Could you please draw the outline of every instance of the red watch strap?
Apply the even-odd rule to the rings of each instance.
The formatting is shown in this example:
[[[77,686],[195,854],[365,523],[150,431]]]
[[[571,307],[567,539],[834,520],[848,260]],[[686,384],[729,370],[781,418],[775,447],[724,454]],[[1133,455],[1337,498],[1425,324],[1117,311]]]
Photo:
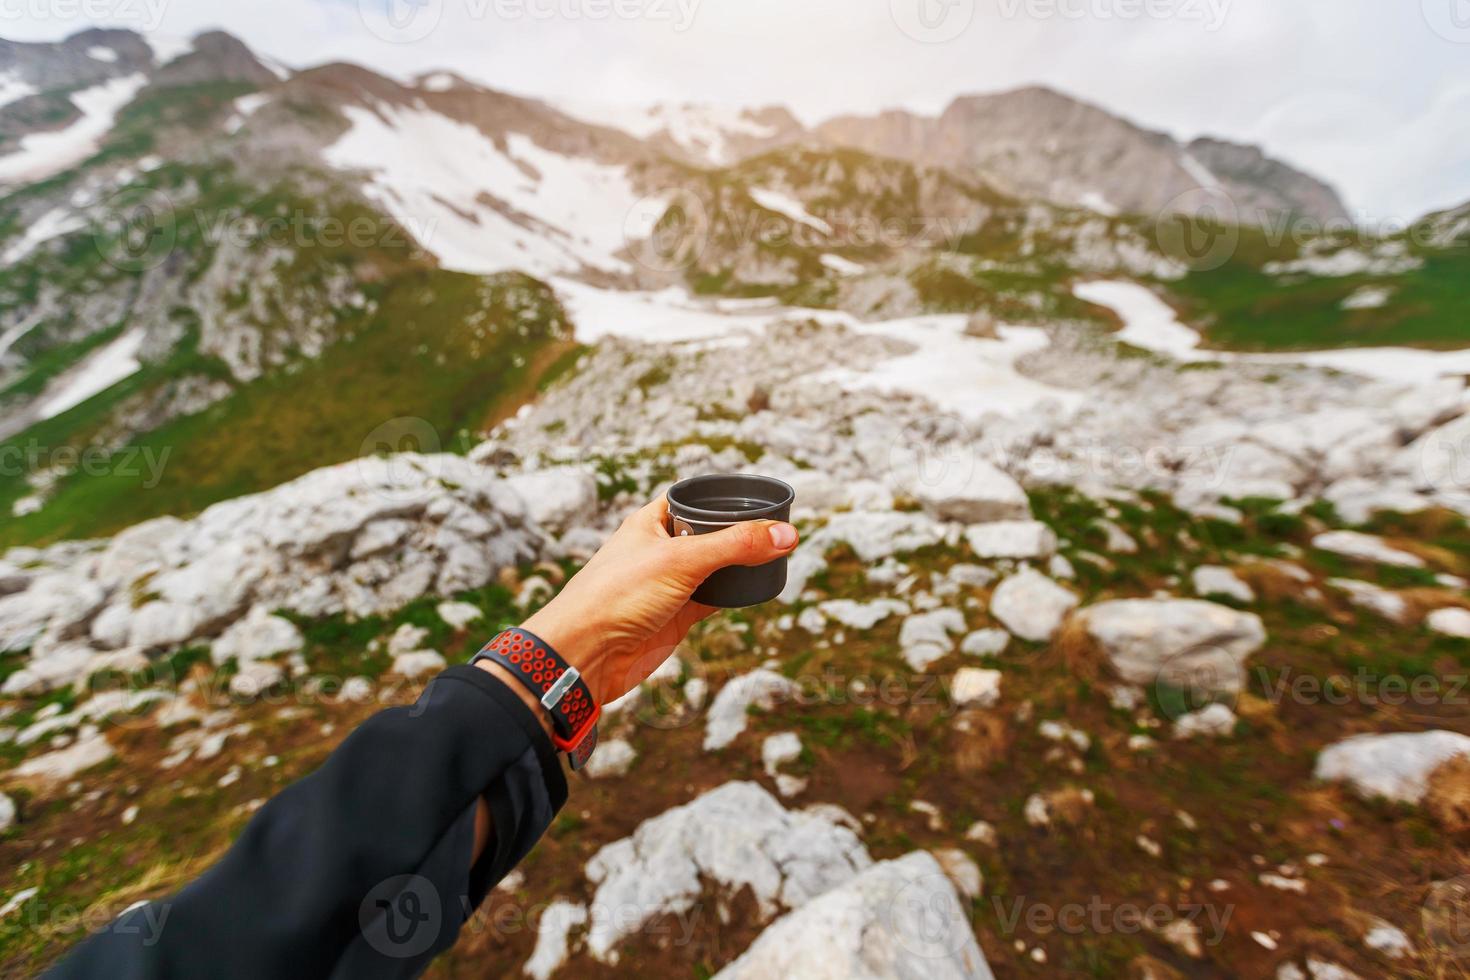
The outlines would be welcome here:
[[[566,755],[573,771],[582,769],[597,743],[597,724],[602,711],[581,676],[547,643],[526,630],[514,628],[504,631],[487,643],[471,662],[487,659],[503,666],[538,699],[550,716],[553,730],[552,741]]]

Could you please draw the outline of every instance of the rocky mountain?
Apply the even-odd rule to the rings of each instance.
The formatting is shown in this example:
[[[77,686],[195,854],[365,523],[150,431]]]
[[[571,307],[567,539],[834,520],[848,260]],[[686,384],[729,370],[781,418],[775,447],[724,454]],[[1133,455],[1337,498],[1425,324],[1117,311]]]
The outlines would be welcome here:
[[[1278,161],[1267,158],[1260,150],[1202,138],[1185,145],[1165,134],[1149,131],[1105,110],[1044,87],[1031,87],[998,94],[957,98],[936,118],[894,109],[871,117],[852,116],[834,119],[817,127],[817,135],[835,144],[858,147],[880,155],[949,167],[989,182],[1006,193],[1111,213],[1154,215],[1178,206],[1181,195],[1223,189],[1239,208],[1241,224],[1264,225],[1271,214],[1287,213],[1338,223],[1350,222],[1345,206],[1331,187]]]

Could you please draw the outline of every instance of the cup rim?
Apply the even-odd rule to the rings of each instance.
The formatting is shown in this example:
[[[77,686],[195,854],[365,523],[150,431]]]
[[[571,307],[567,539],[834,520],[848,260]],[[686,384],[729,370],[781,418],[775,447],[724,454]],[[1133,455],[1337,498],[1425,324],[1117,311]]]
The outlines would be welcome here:
[[[770,518],[794,502],[795,492],[791,486],[776,478],[754,474],[731,473],[727,474],[706,474],[681,480],[668,489],[666,496],[671,514],[676,517],[686,517],[697,523],[733,524]],[[711,510],[690,505],[676,499],[676,495],[716,480],[741,480],[752,481],[781,494],[781,499],[754,510],[736,512]]]

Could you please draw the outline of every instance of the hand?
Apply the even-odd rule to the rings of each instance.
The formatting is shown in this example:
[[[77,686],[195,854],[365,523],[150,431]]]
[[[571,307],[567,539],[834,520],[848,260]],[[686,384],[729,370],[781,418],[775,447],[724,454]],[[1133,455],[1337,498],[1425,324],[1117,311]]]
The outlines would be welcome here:
[[[561,656],[578,669],[600,705],[611,702],[640,684],[668,657],[693,625],[717,610],[691,601],[692,592],[712,573],[727,566],[757,566],[790,554],[800,540],[795,526],[775,521],[748,521],[714,533],[675,538],[667,532],[667,500],[662,496],[633,514],[551,602],[527,619],[523,627],[551,644]]]

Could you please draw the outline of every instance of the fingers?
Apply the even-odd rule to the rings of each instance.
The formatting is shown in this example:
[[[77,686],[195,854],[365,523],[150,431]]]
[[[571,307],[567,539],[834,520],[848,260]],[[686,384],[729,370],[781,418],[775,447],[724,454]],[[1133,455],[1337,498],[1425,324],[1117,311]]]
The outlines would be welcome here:
[[[668,506],[666,496],[661,494],[630,516],[629,521],[647,529],[657,528],[663,536],[667,538],[667,516]]]
[[[800,540],[796,528],[790,524],[772,521],[753,521],[738,524],[713,533],[673,539],[672,543],[691,572],[703,578],[724,567],[761,565],[790,554]]]

